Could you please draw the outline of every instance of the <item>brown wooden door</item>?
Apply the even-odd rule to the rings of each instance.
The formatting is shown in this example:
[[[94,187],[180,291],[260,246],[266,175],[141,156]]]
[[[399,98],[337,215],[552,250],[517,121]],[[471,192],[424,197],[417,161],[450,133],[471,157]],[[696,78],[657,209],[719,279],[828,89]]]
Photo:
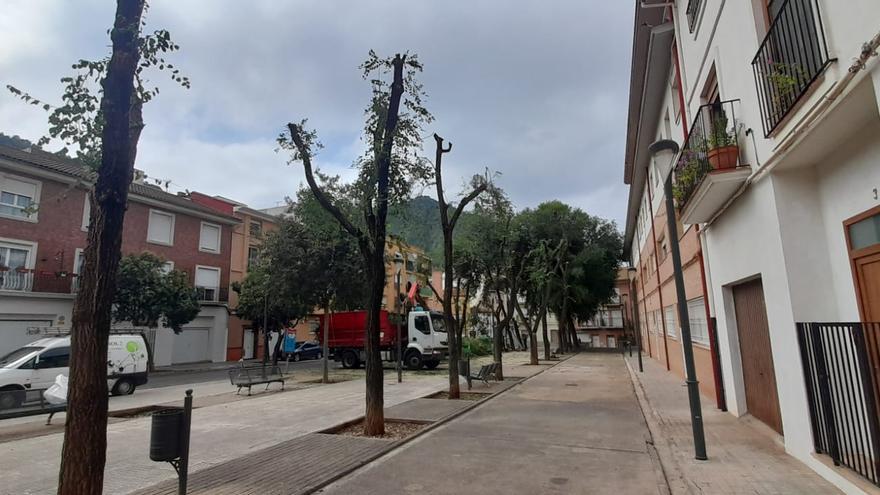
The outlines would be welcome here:
[[[778,397],[766,309],[761,278],[732,287],[742,364],[747,411],[782,435],[783,430]]]
[[[854,259],[855,269],[863,313],[863,320],[869,322],[880,322],[880,252],[870,255]]]

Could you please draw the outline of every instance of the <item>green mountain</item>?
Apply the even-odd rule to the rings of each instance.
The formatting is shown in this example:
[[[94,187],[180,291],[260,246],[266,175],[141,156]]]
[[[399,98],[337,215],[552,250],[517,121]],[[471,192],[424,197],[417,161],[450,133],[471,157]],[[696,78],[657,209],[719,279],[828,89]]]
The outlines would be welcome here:
[[[436,264],[442,260],[442,244],[443,240],[439,214],[439,206],[436,200],[427,196],[418,196],[389,212],[388,223],[388,231],[392,234],[402,238],[408,243],[424,249]]]

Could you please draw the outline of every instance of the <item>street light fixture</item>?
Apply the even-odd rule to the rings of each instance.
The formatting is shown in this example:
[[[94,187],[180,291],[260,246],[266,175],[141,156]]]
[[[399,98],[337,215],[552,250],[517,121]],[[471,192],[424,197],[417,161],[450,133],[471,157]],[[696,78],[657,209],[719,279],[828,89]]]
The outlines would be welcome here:
[[[401,294],[400,290],[401,282],[401,274],[404,264],[404,259],[400,252],[396,252],[394,256],[393,262],[395,266],[395,303],[398,316],[396,328],[396,363],[397,379],[398,383],[402,383],[401,350],[401,320],[403,317],[403,313],[401,310]]]
[[[677,304],[686,373],[686,381],[688,392],[695,451],[695,460],[706,460],[707,458],[699,392],[695,369],[689,319],[675,216],[672,187],[672,174],[673,162],[679,150],[678,144],[674,141],[666,139],[651,144],[649,150],[661,176],[664,180],[664,192],[669,242],[672,259],[677,299]]]

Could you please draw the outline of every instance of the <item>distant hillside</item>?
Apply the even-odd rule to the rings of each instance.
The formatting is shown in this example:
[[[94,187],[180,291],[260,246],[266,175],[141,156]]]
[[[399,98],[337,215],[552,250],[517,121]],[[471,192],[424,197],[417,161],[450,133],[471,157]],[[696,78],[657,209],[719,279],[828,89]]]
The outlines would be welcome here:
[[[408,243],[422,248],[433,260],[435,264],[442,260],[442,230],[440,225],[439,206],[436,200],[427,196],[419,196],[411,200],[394,211],[389,213],[388,222],[388,231],[392,234],[400,237]]]
[[[17,135],[11,136],[5,135],[7,134],[0,133],[0,145],[1,145],[21,150],[24,150],[32,146],[32,144],[29,140],[22,138]]]

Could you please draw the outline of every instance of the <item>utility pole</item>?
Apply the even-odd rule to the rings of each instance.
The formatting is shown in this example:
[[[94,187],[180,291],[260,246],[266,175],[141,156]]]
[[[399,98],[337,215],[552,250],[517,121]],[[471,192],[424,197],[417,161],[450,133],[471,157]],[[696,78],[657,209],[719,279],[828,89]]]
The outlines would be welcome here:
[[[699,390],[695,369],[688,312],[675,215],[672,186],[672,163],[679,150],[678,144],[671,140],[660,140],[650,145],[649,150],[661,172],[661,177],[664,177],[664,192],[669,242],[672,259],[682,343],[686,372],[686,381],[688,392],[695,452],[695,459],[701,460],[707,459]]]

